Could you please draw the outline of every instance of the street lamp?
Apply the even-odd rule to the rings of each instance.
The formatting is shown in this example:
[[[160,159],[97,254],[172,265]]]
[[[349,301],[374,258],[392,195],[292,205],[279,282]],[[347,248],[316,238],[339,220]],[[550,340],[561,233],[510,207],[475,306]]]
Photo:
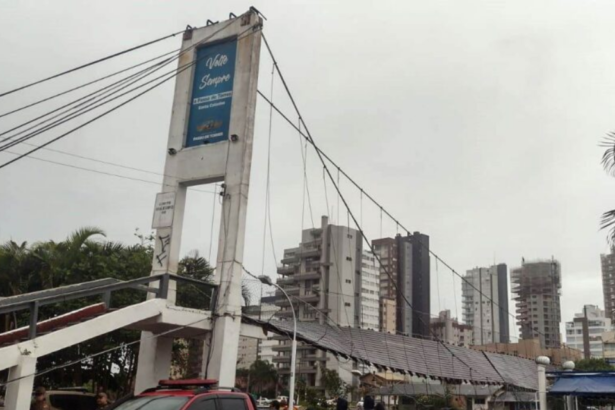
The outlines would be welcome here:
[[[297,322],[294,308],[292,302],[290,298],[283,288],[278,285],[272,281],[270,277],[265,275],[261,275],[258,279],[264,284],[270,286],[274,286],[282,292],[285,296],[288,299],[293,316],[293,335],[291,355],[290,385],[289,388],[289,398],[288,409],[293,410],[295,383],[296,355],[296,349],[297,345],[296,340],[297,326]]]

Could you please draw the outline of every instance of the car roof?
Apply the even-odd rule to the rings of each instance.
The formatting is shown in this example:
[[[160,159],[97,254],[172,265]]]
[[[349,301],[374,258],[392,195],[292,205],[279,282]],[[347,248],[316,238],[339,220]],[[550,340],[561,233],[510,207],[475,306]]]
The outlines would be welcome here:
[[[46,393],[48,396],[49,394],[56,395],[77,395],[84,396],[82,395],[91,396],[95,396],[93,393],[77,391],[73,390],[47,390]]]
[[[223,390],[219,390],[199,391],[199,389],[156,389],[158,390],[143,393],[138,395],[139,397],[146,396],[184,396],[191,397],[196,396],[217,395],[234,396],[243,397],[247,397],[247,394],[242,392],[234,392]]]

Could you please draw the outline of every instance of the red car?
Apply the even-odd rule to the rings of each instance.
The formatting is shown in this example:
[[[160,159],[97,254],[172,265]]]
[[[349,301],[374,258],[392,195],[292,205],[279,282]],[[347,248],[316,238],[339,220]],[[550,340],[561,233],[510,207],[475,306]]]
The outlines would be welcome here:
[[[209,379],[192,379],[188,380],[161,380],[158,387],[146,390],[142,393],[112,406],[112,410],[258,410],[253,398],[248,394],[231,389],[225,390],[217,387],[217,380]]]

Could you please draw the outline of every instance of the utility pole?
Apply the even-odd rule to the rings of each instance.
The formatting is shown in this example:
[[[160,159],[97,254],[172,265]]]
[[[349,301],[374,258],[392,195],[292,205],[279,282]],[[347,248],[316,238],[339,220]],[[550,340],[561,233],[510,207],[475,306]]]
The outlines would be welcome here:
[[[588,306],[584,305],[584,314],[582,326],[583,336],[583,341],[584,359],[590,359],[591,355],[590,347],[589,334],[589,324],[587,314],[587,307]]]

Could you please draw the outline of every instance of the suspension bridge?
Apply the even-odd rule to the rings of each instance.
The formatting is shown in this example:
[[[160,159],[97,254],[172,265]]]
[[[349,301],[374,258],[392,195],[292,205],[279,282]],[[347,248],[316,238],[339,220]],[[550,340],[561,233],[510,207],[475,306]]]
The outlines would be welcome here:
[[[292,322],[279,317],[264,321],[242,314],[241,287],[244,275],[256,277],[245,268],[243,258],[253,145],[254,121],[257,99],[269,107],[271,116],[277,115],[302,138],[304,196],[310,197],[305,160],[311,147],[322,169],[322,178],[332,187],[340,209],[347,214],[347,226],[355,228],[360,240],[382,264],[363,228],[363,200],[372,204],[401,231],[411,231],[317,145],[263,32],[264,17],[254,8],[246,12],[199,28],[192,27],[0,94],[0,99],[121,56],[181,34],[181,48],[0,114],[1,119],[88,87],[104,86],[0,133],[0,152],[14,156],[0,164],[0,172],[10,172],[10,167],[18,161],[33,159],[92,172],[97,171],[35,156],[58,141],[67,138],[149,94],[153,90],[172,80],[175,84],[171,122],[166,153],[160,193],[156,197],[153,220],[154,246],[151,276],[129,281],[106,279],[4,298],[0,302],[0,314],[29,313],[29,325],[0,334],[0,370],[8,370],[6,408],[17,409],[28,408],[35,377],[68,366],[78,366],[83,361],[66,363],[47,369],[38,369],[36,359],[120,329],[140,330],[138,367],[134,391],[142,391],[169,377],[172,344],[174,338],[200,338],[204,345],[202,375],[218,379],[222,386],[234,386],[239,337],[266,338],[268,331],[289,338],[293,331]],[[521,391],[538,391],[539,381],[537,366],[532,360],[464,348],[433,339],[329,324],[326,311],[320,311],[323,320],[297,323],[297,340],[336,357],[379,369],[456,385],[498,385]],[[215,274],[213,285],[177,275],[188,188],[213,184],[221,199],[221,216]],[[257,87],[262,45],[291,104],[292,114],[287,113]],[[178,282],[205,288],[202,309],[182,307],[175,302]],[[97,302],[62,315],[41,319],[39,308],[69,301],[99,298]],[[143,293],[143,302],[127,306],[114,307],[114,293],[130,289]],[[361,195],[361,208],[358,213],[340,187],[340,177]],[[430,248],[425,248],[430,257],[463,281],[463,277]],[[414,310],[410,297],[400,290],[401,300],[407,309]],[[54,135],[41,143],[32,143],[40,136]],[[265,216],[265,233],[271,221],[270,211]],[[106,173],[113,177],[135,179],[121,174]],[[391,272],[384,272],[397,287]],[[27,147],[25,151],[15,152],[14,147]]]

